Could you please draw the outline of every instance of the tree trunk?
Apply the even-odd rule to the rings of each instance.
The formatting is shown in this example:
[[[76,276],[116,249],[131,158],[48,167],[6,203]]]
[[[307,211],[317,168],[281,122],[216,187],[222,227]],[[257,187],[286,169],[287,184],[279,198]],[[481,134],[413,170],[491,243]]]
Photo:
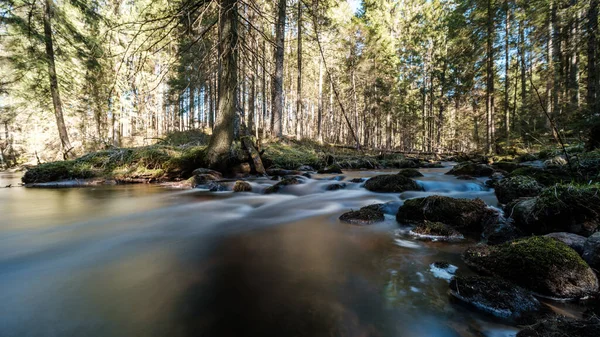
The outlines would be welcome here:
[[[508,0],[505,0],[505,10],[506,14],[505,21],[505,60],[505,73],[504,108],[504,123],[507,146],[510,142],[510,107],[509,103],[510,77],[510,39],[509,41],[510,33],[510,22],[511,18],[510,5]]]
[[[587,95],[586,99],[589,111],[590,111],[591,115],[598,113],[598,109],[599,97],[597,92],[598,88],[597,52],[598,24],[598,0],[590,0],[590,6],[587,13],[587,29],[588,35],[587,52],[588,66],[587,73],[588,71],[587,86]]]
[[[275,28],[275,47],[274,56],[275,70],[272,82],[272,114],[271,119],[272,123],[272,137],[282,137],[283,123],[283,78],[284,56],[285,29],[287,0],[278,0],[277,20]]]
[[[494,37],[494,11],[493,0],[488,0],[487,25],[486,58],[486,114],[487,122],[486,143],[487,153],[492,153],[492,147],[494,140],[494,64],[494,51],[493,47]]]
[[[296,138],[301,140],[303,131],[302,124],[302,118],[301,116],[303,112],[302,91],[302,1],[298,1],[298,8],[297,31],[297,65],[298,69],[297,80],[297,87],[296,122]]]
[[[321,143],[323,142],[322,131],[322,127],[323,105],[323,62],[321,58],[319,58],[319,72],[318,95],[318,102],[317,125],[317,141]]]
[[[238,39],[237,24],[238,23],[237,0],[221,0],[220,22],[222,35],[219,43],[221,45],[219,58],[221,59],[221,68],[219,84],[219,109],[220,113],[217,117],[215,128],[208,147],[207,154],[207,163],[209,167],[217,168],[226,164],[226,159],[229,153],[234,137],[234,125],[236,113],[237,89],[238,85],[237,68],[238,49],[237,48]]]
[[[58,78],[56,73],[54,49],[53,48],[53,41],[51,21],[52,19],[52,0],[45,0],[45,9],[43,18],[45,41],[46,58],[47,58],[50,87],[50,91],[52,98],[58,131],[61,144],[61,149],[64,159],[69,158],[69,153],[72,148],[64,120],[62,103],[59,91]]]

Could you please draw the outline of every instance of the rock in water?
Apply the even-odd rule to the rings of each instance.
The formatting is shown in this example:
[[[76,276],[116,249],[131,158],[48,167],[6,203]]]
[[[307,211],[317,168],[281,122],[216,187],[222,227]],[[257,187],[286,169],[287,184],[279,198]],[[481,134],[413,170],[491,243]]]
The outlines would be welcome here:
[[[346,188],[348,186],[344,183],[335,183],[337,184],[332,184],[327,186],[326,189],[328,191],[334,191]]]
[[[564,232],[554,232],[543,236],[549,237],[559,241],[565,244],[573,249],[581,255],[584,251],[584,245],[586,241],[586,238],[582,236],[576,234]]]
[[[500,203],[505,204],[522,197],[533,197],[539,195],[543,188],[536,180],[530,177],[522,176],[514,176],[501,180],[495,184],[495,193]]]
[[[597,232],[591,236],[585,241],[583,249],[583,258],[591,267],[600,272],[600,232]]]
[[[408,178],[419,177],[423,177],[423,173],[422,175],[417,169],[411,168],[404,168],[406,169],[401,169],[399,173],[397,174]]]
[[[473,269],[480,272],[504,278],[516,284],[542,295],[559,298],[581,298],[598,291],[598,279],[586,262],[574,250],[563,243],[551,238],[543,237],[529,237],[531,238],[520,239],[495,246],[477,246],[467,249],[463,256],[463,260]]]
[[[353,211],[349,212],[343,214],[339,217],[340,221],[351,224],[360,225],[369,225],[375,223],[380,222],[385,220],[383,211],[381,209],[383,205],[377,204],[364,207],[357,211]]]
[[[458,299],[472,305],[478,309],[499,317],[517,319],[527,314],[541,310],[541,305],[532,293],[511,283],[497,278],[476,276],[470,276],[468,277],[456,277],[451,280],[450,284],[451,294]]]
[[[439,222],[433,222],[425,220],[410,231],[410,234],[418,238],[423,239],[439,241],[458,241],[464,239],[464,236],[459,232],[453,228],[443,223]]]
[[[294,177],[286,177],[286,178],[282,180],[274,185],[267,188],[264,193],[269,194],[279,192],[282,188],[286,186],[295,185],[303,183],[304,182],[300,179],[302,178]]]
[[[467,175],[477,177],[490,176],[494,173],[494,169],[492,167],[485,164],[478,164],[469,162],[465,163],[459,164],[455,166],[448,172],[445,174],[454,175]]]
[[[505,211],[514,221],[514,225],[527,233],[542,234],[557,232],[569,232],[588,237],[600,228],[600,190],[599,185],[580,186],[574,185],[556,185],[543,189],[539,197],[518,199],[508,204]]]
[[[562,317],[545,320],[521,330],[517,335],[517,337],[581,337],[595,337],[600,336],[600,318],[595,317],[584,320],[576,320]]]
[[[422,191],[423,188],[411,179],[401,175],[395,174],[397,175],[382,175],[376,176],[367,180],[364,186],[367,189],[374,192],[401,192],[413,190],[414,191]]]
[[[463,234],[468,233],[473,233],[480,234],[484,228],[498,219],[498,213],[490,208],[480,199],[461,199],[435,195],[424,198],[418,198],[406,200],[404,204],[399,208],[396,218],[398,222],[419,223],[428,220],[428,221],[441,222],[454,228]]]
[[[250,192],[252,191],[252,187],[249,182],[243,181],[236,181],[233,188],[233,192]]]

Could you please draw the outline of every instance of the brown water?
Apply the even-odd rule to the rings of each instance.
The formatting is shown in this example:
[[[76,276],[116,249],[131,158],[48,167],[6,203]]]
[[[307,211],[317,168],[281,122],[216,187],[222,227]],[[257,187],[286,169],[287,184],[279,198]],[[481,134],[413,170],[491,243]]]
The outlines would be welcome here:
[[[496,204],[494,194],[479,182],[465,182],[442,174],[448,169],[429,169],[420,181],[428,191],[397,194],[371,193],[356,185],[342,191],[325,191],[325,187],[335,181],[308,180],[306,184],[294,186],[277,195],[175,190],[158,186],[142,185],[63,189],[28,189],[20,187],[0,190],[0,336],[350,336],[515,336],[516,328],[491,316],[480,314],[449,299],[447,280],[436,277],[430,266],[434,261],[447,261],[458,267],[457,274],[469,272],[459,259],[467,244],[427,243],[409,238],[391,214],[384,223],[364,228],[339,223],[337,217],[345,211],[378,202],[390,202],[390,213],[407,198],[435,194],[485,199],[489,204]],[[0,174],[0,187],[18,181],[18,175]],[[347,177],[372,176],[384,172],[348,172]],[[253,182],[254,190],[259,191],[272,181]]]

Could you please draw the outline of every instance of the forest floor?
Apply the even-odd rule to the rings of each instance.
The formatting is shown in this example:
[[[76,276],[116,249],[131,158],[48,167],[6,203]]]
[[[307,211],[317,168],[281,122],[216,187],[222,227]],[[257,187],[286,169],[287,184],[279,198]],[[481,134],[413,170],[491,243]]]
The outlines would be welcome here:
[[[512,154],[499,156],[488,156],[458,153],[442,155],[432,154],[407,154],[378,151],[359,151],[350,148],[318,143],[311,141],[282,140],[260,144],[261,157],[266,169],[296,170],[302,166],[308,166],[315,171],[323,169],[366,169],[439,167],[441,161],[473,162],[480,164],[490,164],[497,170],[509,172],[519,168],[521,174],[559,182],[571,181],[584,182],[599,180],[598,172],[600,165],[600,151],[585,152],[583,145],[575,145],[567,148],[569,162],[561,149],[550,147],[535,153],[530,153],[517,149],[510,149]],[[131,148],[115,148],[89,153],[72,160],[43,163],[39,165],[27,168],[22,182],[29,185],[68,180],[83,180],[95,183],[152,183],[185,180],[193,176],[194,169],[206,167],[204,160],[208,138],[203,134],[190,131],[174,133],[154,145]],[[251,174],[248,155],[236,141],[231,158],[231,172],[225,172],[226,176],[242,178]],[[531,167],[522,167],[520,163],[538,161],[538,166],[544,168],[543,172]]]

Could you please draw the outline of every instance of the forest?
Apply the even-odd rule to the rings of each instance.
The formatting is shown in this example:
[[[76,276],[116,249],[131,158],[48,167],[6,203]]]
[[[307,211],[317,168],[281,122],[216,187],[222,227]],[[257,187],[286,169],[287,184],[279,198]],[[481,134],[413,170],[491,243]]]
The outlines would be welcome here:
[[[256,140],[297,139],[369,149],[432,153],[475,152],[495,154],[542,144],[582,141],[598,118],[600,78],[598,67],[598,0],[370,0],[356,1],[310,0],[246,1],[168,0],[4,0],[0,5],[0,113],[2,166],[66,159],[103,149],[155,144],[171,132],[196,130],[198,134],[215,135],[215,152],[225,153],[239,134],[253,135]]]

